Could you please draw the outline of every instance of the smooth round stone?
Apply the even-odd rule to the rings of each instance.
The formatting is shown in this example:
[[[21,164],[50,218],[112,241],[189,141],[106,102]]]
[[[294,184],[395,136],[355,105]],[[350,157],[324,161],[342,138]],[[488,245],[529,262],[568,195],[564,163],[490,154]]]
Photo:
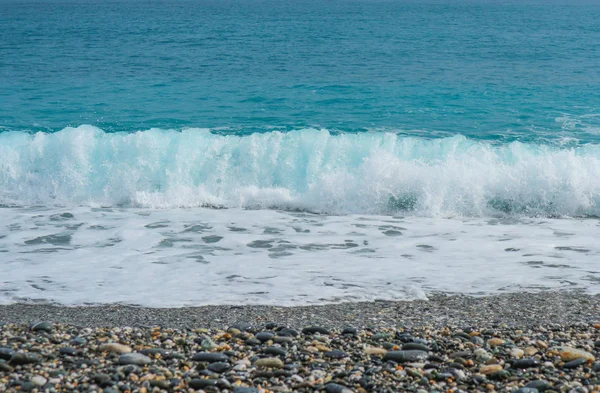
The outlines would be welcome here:
[[[73,356],[76,355],[77,351],[75,348],[71,347],[62,347],[61,349],[60,347],[59,353],[63,355]]]
[[[293,338],[290,336],[277,336],[272,340],[276,343],[283,344],[289,344],[293,343]]]
[[[42,376],[38,375],[35,376],[31,378],[31,383],[32,383],[38,387],[43,386],[47,383],[47,379]]]
[[[273,347],[273,346],[265,349],[263,352],[266,354],[272,355],[285,357],[287,354],[287,352],[283,349],[279,347]]]
[[[76,337],[71,341],[72,345],[85,345],[87,341],[86,340],[85,338],[81,337]]]
[[[359,330],[353,327],[347,327],[343,329],[341,333],[343,335],[357,335]]]
[[[229,357],[223,354],[219,353],[214,353],[202,352],[194,355],[192,358],[193,361],[198,361],[211,363],[220,362],[227,362],[229,359]]]
[[[550,387],[549,383],[543,380],[536,380],[530,382],[525,385],[526,388],[533,388],[538,390],[539,391],[544,391],[550,388]]]
[[[484,345],[485,343],[485,341],[479,336],[474,336],[470,338],[470,340],[473,344],[478,345]]]
[[[272,330],[276,328],[277,326],[278,325],[274,322],[269,322],[265,324],[264,328],[270,330]]]
[[[108,352],[120,354],[123,354],[132,352],[132,348],[126,345],[121,344],[117,343],[107,343],[99,346],[98,349],[101,352]]]
[[[383,340],[387,340],[392,339],[392,335],[387,333],[377,333],[371,337],[371,340],[376,341]],[[412,341],[412,335],[408,341],[405,342],[409,342]],[[404,342],[400,336],[398,338],[402,341]]]
[[[271,368],[282,368],[284,367],[284,363],[278,358],[262,358],[255,361],[254,365],[258,367]]]
[[[569,347],[559,347],[559,354],[563,361],[568,361],[575,360],[581,358],[585,358],[586,360],[593,361],[595,360],[595,357],[590,353],[586,351],[580,349]]]
[[[232,328],[237,329],[242,332],[251,332],[254,330],[252,324],[251,324],[247,322],[238,322],[229,327]]]
[[[511,375],[510,372],[509,372],[505,370],[501,370],[493,373],[489,375],[489,379],[500,381],[508,379]]]
[[[13,354],[14,354],[14,350],[10,348],[4,347],[0,347],[0,359],[6,360],[10,360]]]
[[[37,355],[28,353],[14,353],[11,357],[9,363],[12,365],[23,365],[32,363],[36,363],[39,361],[39,357]]]
[[[534,367],[538,367],[541,363],[537,360],[532,358],[526,358],[528,359],[523,359],[517,360],[512,363],[511,368],[518,369],[525,369]]]
[[[247,345],[252,346],[261,345],[262,343],[259,339],[253,338],[251,338],[245,341],[246,346]]]
[[[326,335],[330,335],[330,331],[327,329],[323,327],[315,326],[311,326],[303,329],[302,332],[304,334],[310,335],[318,333],[321,334]]]
[[[231,366],[230,367],[229,363],[223,362],[215,362],[217,363],[212,363],[207,366],[207,369],[213,372],[217,373],[221,373],[225,372],[229,370]]]
[[[36,331],[44,331],[50,333],[52,332],[53,328],[52,324],[49,322],[38,322],[36,323],[35,323],[30,326],[31,330]]]
[[[568,362],[563,365],[563,368],[576,368],[587,363],[587,359],[583,358],[579,358]]]
[[[537,393],[539,392],[538,389],[529,387],[522,387],[518,389],[513,391],[513,393]]]
[[[335,350],[325,352],[324,355],[324,357],[334,359],[340,359],[350,356],[345,352],[337,349],[333,349]]]
[[[260,391],[256,388],[250,387],[235,387],[233,393],[257,393]]]
[[[334,383],[330,383],[325,386],[326,393],[355,393],[350,389],[345,386],[338,384]]]
[[[14,369],[7,363],[3,361],[0,361],[0,371],[8,372],[12,372]]]
[[[214,386],[218,383],[216,379],[211,379],[195,378],[197,379],[192,379],[189,383],[190,387],[196,390],[202,389],[209,386]]]
[[[289,328],[283,328],[277,331],[277,336],[284,337],[297,337],[299,336],[299,332],[293,329]]]
[[[140,366],[144,365],[149,364],[151,363],[151,359],[148,357],[140,353],[125,353],[127,354],[122,354],[119,358],[119,364],[128,365],[136,365]]]
[[[400,351],[390,351],[384,356],[383,360],[390,360],[398,363],[415,362],[419,362],[428,359],[428,353],[424,351],[416,350],[402,350]]]
[[[261,332],[257,334],[256,334],[255,338],[264,343],[265,342],[270,340],[275,337],[275,334],[274,334],[270,332]]]

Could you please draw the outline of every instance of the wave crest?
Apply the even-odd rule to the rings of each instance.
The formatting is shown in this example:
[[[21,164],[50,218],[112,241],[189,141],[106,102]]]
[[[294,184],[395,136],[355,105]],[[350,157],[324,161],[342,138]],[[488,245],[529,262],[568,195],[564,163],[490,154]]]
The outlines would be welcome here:
[[[207,206],[297,209],[336,214],[357,213],[402,213],[428,216],[451,215],[480,216],[504,214],[558,216],[600,216],[600,145],[587,145],[568,148],[515,142],[503,145],[494,145],[457,136],[435,139],[404,137],[390,133],[332,134],[326,130],[308,129],[283,133],[277,131],[246,136],[216,135],[205,129],[188,129],[181,131],[155,129],[132,133],[107,133],[95,127],[86,125],[53,133],[4,132],[0,134],[0,204],[23,205],[63,205],[128,206],[162,208]]]

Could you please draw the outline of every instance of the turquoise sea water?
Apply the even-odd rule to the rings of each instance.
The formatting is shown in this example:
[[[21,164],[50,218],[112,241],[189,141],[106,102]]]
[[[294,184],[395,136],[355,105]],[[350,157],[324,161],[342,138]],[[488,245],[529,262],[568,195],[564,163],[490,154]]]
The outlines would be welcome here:
[[[428,138],[459,134],[480,140],[536,142],[575,137],[580,143],[597,142],[600,132],[600,3],[593,1],[530,1],[470,0],[448,1],[387,0],[279,1],[262,0],[156,1],[39,1],[1,0],[0,5],[0,126],[2,130],[55,131],[88,123],[109,132],[194,127],[241,135],[278,129],[325,128],[335,132],[388,131]]]
[[[600,0],[506,0],[184,0],[180,1],[0,0],[0,303],[37,299],[73,304],[125,302],[159,307],[223,303],[300,304],[339,301],[424,298],[431,291],[478,294],[557,288],[600,292],[599,249],[600,183]]]

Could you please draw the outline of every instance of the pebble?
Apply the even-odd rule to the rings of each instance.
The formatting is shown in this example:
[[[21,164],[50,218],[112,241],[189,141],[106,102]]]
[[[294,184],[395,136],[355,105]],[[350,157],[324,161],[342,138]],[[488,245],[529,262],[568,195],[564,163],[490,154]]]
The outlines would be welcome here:
[[[326,385],[325,389],[327,393],[355,393],[350,389],[345,386],[338,384],[334,383],[330,383]]]
[[[258,367],[271,368],[282,368],[284,367],[284,363],[278,358],[262,358],[254,362],[254,365]]]
[[[341,359],[349,356],[346,352],[336,349],[334,350],[325,352],[324,355],[325,358],[337,359]]]
[[[330,335],[330,331],[327,329],[322,327],[314,326],[310,326],[312,327],[307,327],[303,329],[302,328],[302,333],[305,334],[309,334],[309,335],[317,333],[325,335]]]
[[[568,361],[575,360],[580,358],[584,358],[589,361],[592,362],[596,359],[592,354],[588,352],[583,350],[565,346],[559,348],[559,355],[563,361]]]
[[[124,353],[119,358],[119,364],[126,365],[136,365],[140,366],[149,364],[153,361],[150,358],[140,353]]]
[[[199,361],[212,363],[215,362],[225,362],[229,360],[228,356],[221,353],[214,353],[202,352],[194,355],[192,358],[193,361]]]
[[[268,341],[274,338],[275,336],[276,335],[270,332],[260,332],[262,333],[258,333],[255,337],[257,339],[261,342],[263,343]]]
[[[400,351],[391,351],[384,355],[384,360],[390,360],[394,361],[398,363],[412,362],[416,362],[427,359],[428,355],[426,351],[412,350],[408,350],[404,351],[402,350]]]
[[[48,333],[52,333],[53,328],[52,324],[49,322],[39,322],[31,325],[31,330],[36,331],[44,331]]]
[[[572,360],[568,362],[563,365],[564,368],[574,368],[578,367],[587,363],[589,361],[585,358],[581,358],[573,360]]]
[[[99,345],[98,350],[102,352],[110,352],[119,354],[123,354],[132,352],[132,348],[126,345],[121,344],[117,343],[106,343],[106,344]]]
[[[220,362],[215,362],[217,363],[212,363],[207,366],[207,369],[214,372],[218,373],[222,373],[227,371],[232,367],[228,364],[230,363]]]
[[[384,356],[388,352],[386,349],[373,347],[368,347],[363,351],[367,354],[372,355]]]
[[[492,347],[500,346],[500,345],[504,344],[505,341],[503,339],[497,338],[492,338],[487,341],[488,345]]]
[[[519,348],[515,348],[517,347],[510,349],[509,354],[514,358],[518,358],[516,359],[522,358],[525,353],[525,351]]]
[[[480,368],[479,371],[481,374],[488,375],[493,373],[498,372],[503,370],[503,367],[500,365],[494,364],[492,365],[485,365]]]
[[[532,358],[525,358],[527,359],[522,359],[514,361],[511,366],[512,368],[519,369],[525,369],[534,367],[538,367],[541,363],[537,360]]]
[[[550,386],[547,381],[541,380],[536,380],[530,382],[525,385],[526,386],[524,387],[537,389],[539,391],[544,391],[550,388]]]
[[[47,379],[42,376],[38,375],[35,376],[31,378],[31,383],[32,383],[37,386],[43,386],[47,383]]]
[[[279,347],[274,347],[273,346],[266,348],[263,352],[266,354],[272,355],[285,357],[287,354],[287,352],[283,349]]]
[[[203,389],[209,386],[213,386],[217,385],[217,380],[213,379],[207,379],[195,378],[190,381],[189,384],[190,387],[197,390],[199,389]]]

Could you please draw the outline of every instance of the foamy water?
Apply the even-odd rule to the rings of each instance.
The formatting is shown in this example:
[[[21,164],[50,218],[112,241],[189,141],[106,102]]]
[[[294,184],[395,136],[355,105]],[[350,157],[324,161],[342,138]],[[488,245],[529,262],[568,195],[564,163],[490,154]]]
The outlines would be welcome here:
[[[593,293],[600,292],[600,271],[598,264],[600,226],[597,219],[466,218],[462,219],[360,215],[335,216],[267,210],[215,209],[99,209],[81,207],[77,208],[0,208],[0,302],[5,303],[27,300],[46,300],[70,305],[117,302],[150,306],[175,306],[213,304],[270,304],[285,305],[381,299],[418,299],[431,292],[464,293],[476,295],[547,289],[579,289]]]

